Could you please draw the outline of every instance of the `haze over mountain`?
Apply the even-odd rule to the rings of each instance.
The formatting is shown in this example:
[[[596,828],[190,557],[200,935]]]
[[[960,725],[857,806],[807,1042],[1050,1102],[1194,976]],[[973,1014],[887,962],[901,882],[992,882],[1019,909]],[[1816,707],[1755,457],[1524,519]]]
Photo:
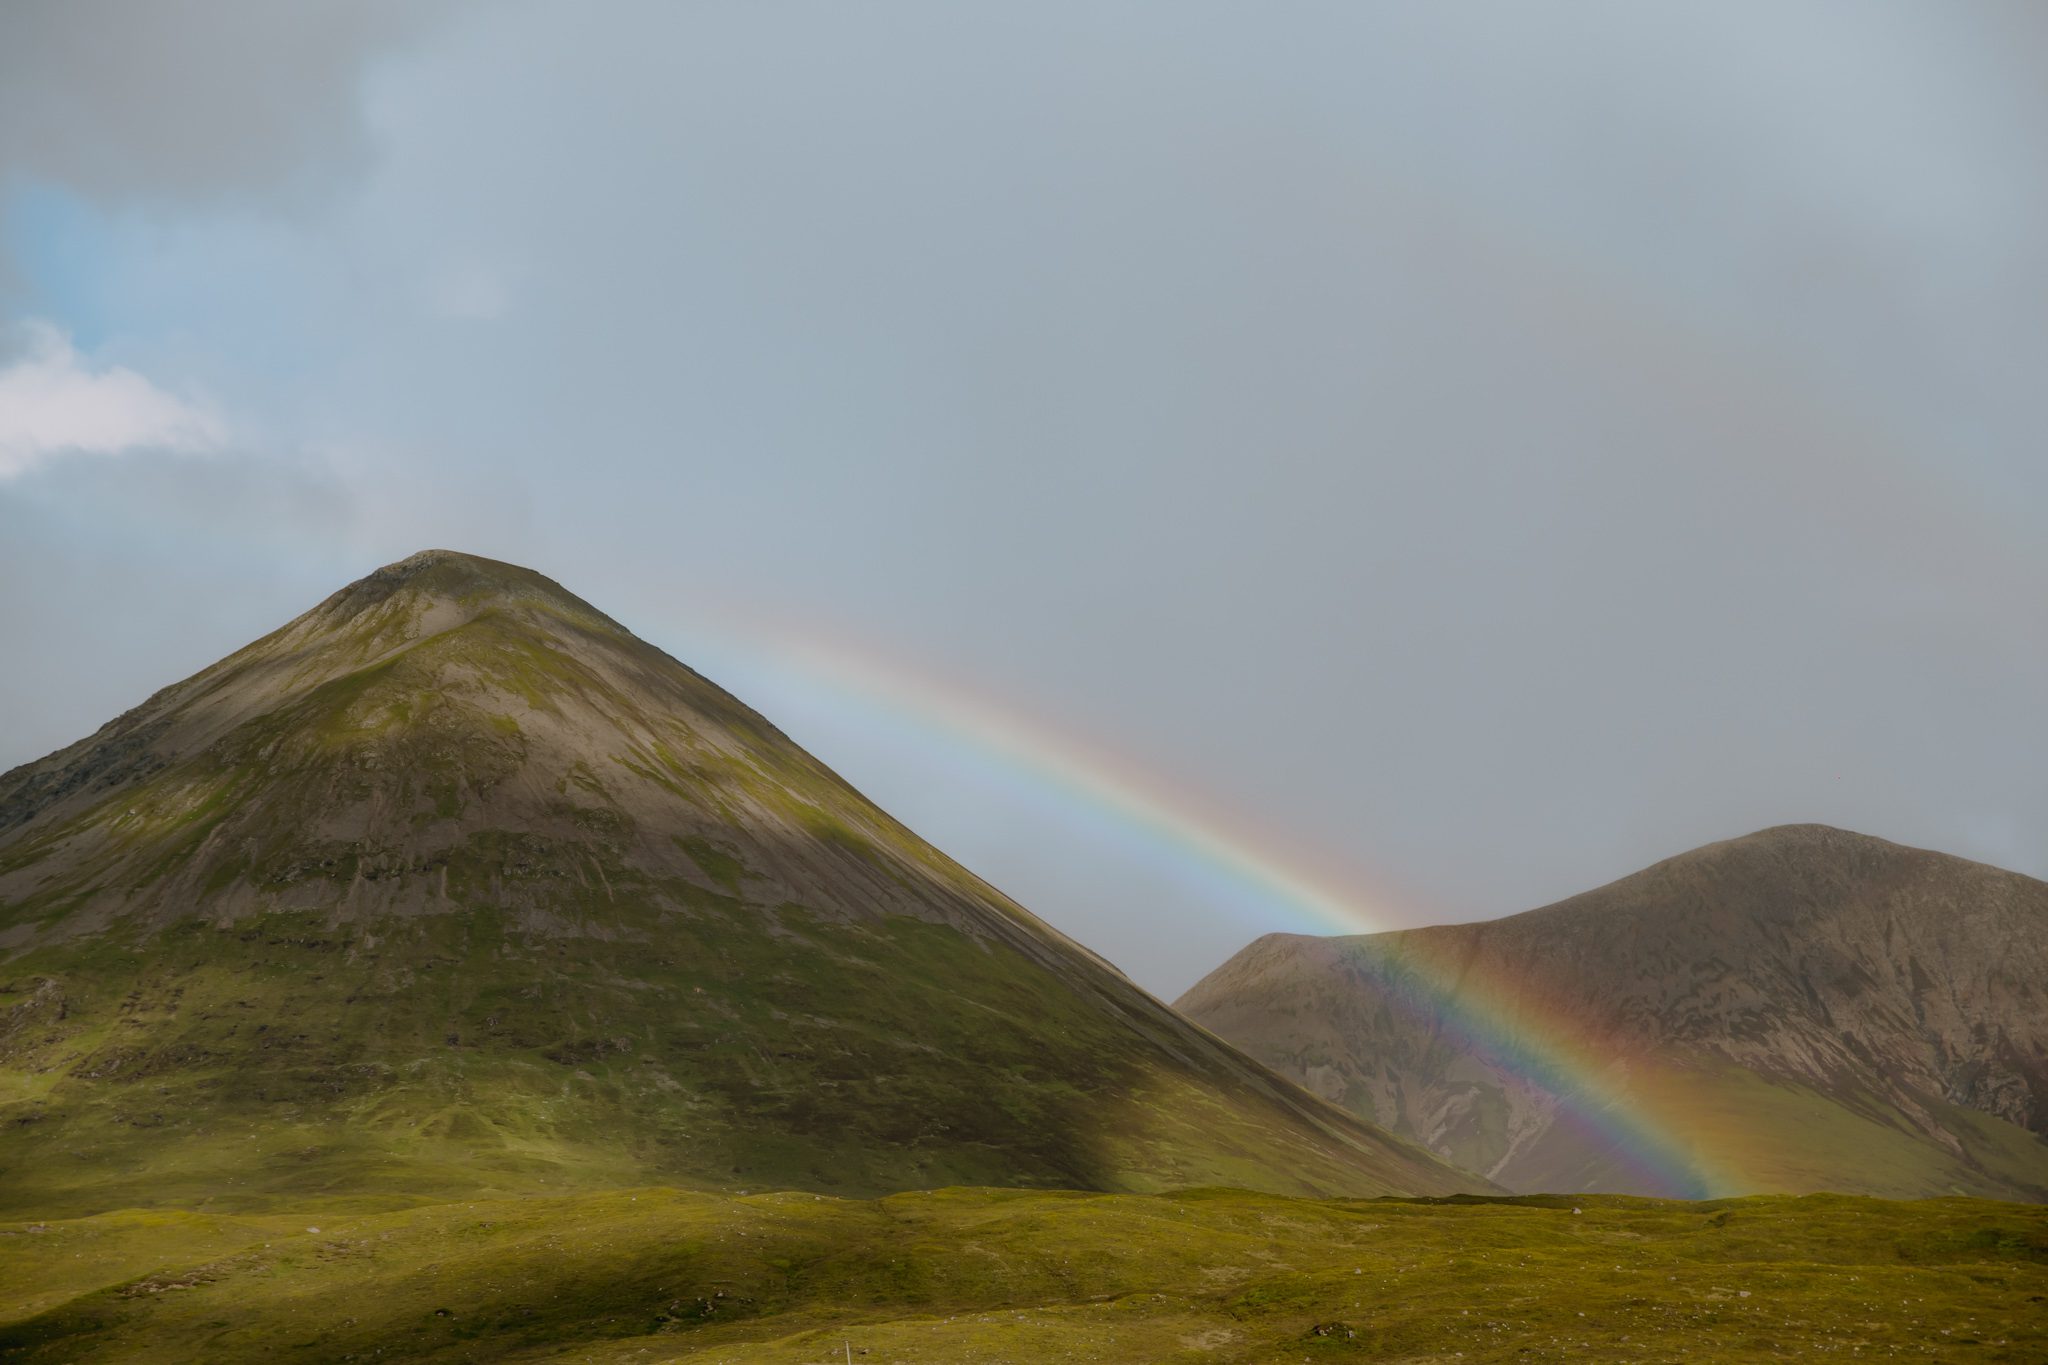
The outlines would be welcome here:
[[[1823,826],[1783,826],[1695,850],[1561,903],[1495,921],[1333,939],[1273,934],[1248,945],[1179,1000],[1181,1011],[1331,1100],[1516,1190],[1604,1190],[1661,1193],[1834,1190],[1904,1196],[1961,1193],[2048,1200],[2048,882]],[[1573,1121],[1575,1105],[1617,1103],[1641,1114],[1686,1155],[1680,1170],[1648,1168],[1599,1124]],[[1515,1060],[1523,1046],[1559,1047],[1595,1066],[1579,1075],[1535,1070]],[[1467,1023],[1476,1005],[1504,1026],[1476,1047]]]
[[[47,1213],[141,1203],[249,1203],[277,1193],[415,1195],[657,1182],[869,1192],[964,1182],[1138,1190],[1218,1182],[1286,1192],[1450,1192],[1482,1183],[1299,1092],[1180,1017],[918,839],[733,698],[536,572],[433,550],[370,574],[271,635],[158,694],[79,743],[0,777],[0,1206]]]

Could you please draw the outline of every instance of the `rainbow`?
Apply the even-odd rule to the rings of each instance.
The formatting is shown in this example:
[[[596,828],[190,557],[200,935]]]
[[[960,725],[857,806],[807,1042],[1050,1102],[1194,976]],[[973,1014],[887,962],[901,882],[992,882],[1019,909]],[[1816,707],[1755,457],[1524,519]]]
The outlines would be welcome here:
[[[1363,897],[1345,893],[1269,849],[1274,840],[1247,831],[1245,823],[1204,808],[1197,798],[1101,751],[1029,722],[960,686],[901,671],[811,631],[796,637],[753,637],[745,653],[759,660],[764,651],[803,680],[877,719],[964,750],[1009,786],[1029,788],[1112,829],[1122,843],[1149,859],[1210,882],[1221,881],[1306,933],[1351,935],[1383,932],[1393,927],[1368,909]],[[1559,1100],[1557,1120],[1626,1165],[1649,1189],[1697,1199],[1745,1190],[1751,1183],[1700,1150],[1671,1096],[1646,1097],[1643,1077],[1618,1076],[1611,1054],[1530,984],[1499,972],[1476,972],[1469,963],[1432,960],[1419,944],[1400,942],[1397,969],[1415,996],[1409,1005],[1511,1074]]]

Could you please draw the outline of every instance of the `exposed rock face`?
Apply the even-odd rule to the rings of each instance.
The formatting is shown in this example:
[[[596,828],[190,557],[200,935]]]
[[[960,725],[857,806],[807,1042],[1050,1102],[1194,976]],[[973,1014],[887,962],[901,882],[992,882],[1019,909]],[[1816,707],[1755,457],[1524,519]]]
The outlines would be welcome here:
[[[393,564],[62,751],[0,777],[0,1206],[45,1208],[332,1192],[438,1192],[624,1182],[874,1191],[957,1182],[1136,1188],[1223,1181],[1285,1191],[1454,1191],[1480,1183],[1296,1090],[1197,1029],[916,838],[742,704],[537,573],[439,550]]]
[[[1180,1000],[1181,1010],[1309,1088],[1516,1189],[1579,1188],[1665,1193],[1746,1188],[2048,1198],[2048,882],[1823,826],[1787,826],[1698,849],[1571,900],[1497,921],[1347,938],[1266,937],[1248,946]],[[1690,1155],[1685,1178],[1645,1170],[1602,1144],[1602,1125],[1560,1121],[1610,1087]],[[1551,1049],[1561,1041],[1569,1064],[1547,1072],[1511,1055],[1523,1041]],[[1499,1023],[1475,1041],[1459,1024],[1482,998]],[[1597,1085],[1585,1088],[1583,1058],[1594,1059]]]

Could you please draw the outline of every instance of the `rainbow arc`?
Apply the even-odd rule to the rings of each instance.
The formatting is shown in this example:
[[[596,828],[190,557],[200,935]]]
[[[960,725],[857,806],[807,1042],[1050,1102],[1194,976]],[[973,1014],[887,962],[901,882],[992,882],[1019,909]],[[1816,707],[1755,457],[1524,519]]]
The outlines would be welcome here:
[[[1106,754],[932,676],[912,674],[809,635],[766,642],[765,651],[835,697],[929,738],[965,748],[1014,784],[1024,784],[1106,826],[1143,858],[1173,864],[1191,876],[1227,882],[1238,894],[1270,909],[1273,919],[1321,936],[1377,934],[1395,927],[1371,911],[1369,898],[1343,891],[1305,873],[1239,820],[1204,808],[1195,797]],[[1686,1197],[1711,1197],[1745,1191],[1751,1183],[1697,1147],[1668,1083],[1649,1085],[1534,985],[1502,969],[1433,957],[1424,946],[1405,937],[1388,942],[1411,1009],[1513,1076],[1557,1100],[1558,1119],[1597,1149],[1619,1158],[1653,1188]]]

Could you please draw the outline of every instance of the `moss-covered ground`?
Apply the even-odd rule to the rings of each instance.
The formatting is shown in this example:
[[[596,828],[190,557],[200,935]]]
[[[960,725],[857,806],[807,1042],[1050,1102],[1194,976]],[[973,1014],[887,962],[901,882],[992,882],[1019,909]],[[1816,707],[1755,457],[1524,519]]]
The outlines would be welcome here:
[[[1961,1199],[1901,1203],[1835,1196],[1769,1197],[1692,1204],[1620,1197],[1311,1201],[1214,1189],[1144,1196],[955,1188],[859,1202],[800,1192],[729,1197],[655,1188],[590,1195],[436,1203],[372,1213],[332,1204],[232,1216],[157,1210],[0,1225],[0,1359],[44,1361],[516,1360],[761,1362],[1118,1361],[1687,1361],[1808,1359],[2041,1361],[2048,1358],[2048,1209]]]

